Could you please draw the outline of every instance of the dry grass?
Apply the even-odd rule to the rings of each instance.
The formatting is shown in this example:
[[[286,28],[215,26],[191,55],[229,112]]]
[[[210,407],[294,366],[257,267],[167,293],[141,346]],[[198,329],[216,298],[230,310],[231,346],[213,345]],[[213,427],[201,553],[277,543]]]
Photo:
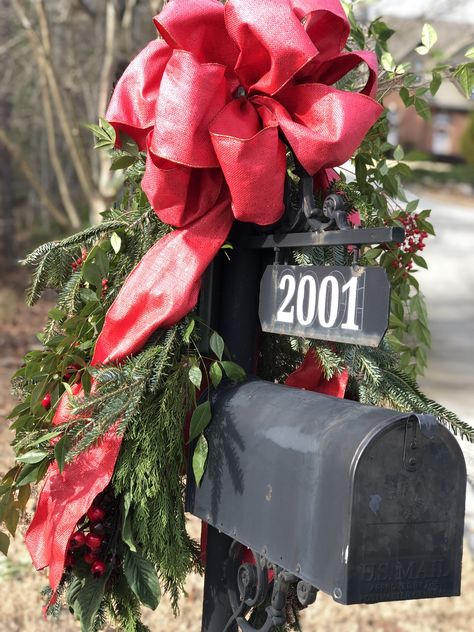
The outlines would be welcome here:
[[[474,563],[467,549],[464,556],[463,579],[463,594],[461,598],[438,599],[363,606],[339,606],[325,595],[320,595],[316,604],[307,610],[303,616],[305,632],[366,632],[469,632],[474,630]],[[0,632],[72,632],[80,629],[67,612],[57,622],[43,621],[41,617],[41,600],[38,593],[46,582],[46,576],[32,570],[20,535],[13,546],[9,560],[0,559]],[[22,306],[20,297],[14,290],[0,290],[0,418],[4,421],[0,425],[0,472],[5,471],[11,461],[12,455],[9,443],[11,436],[4,418],[13,403],[9,393],[9,376],[18,364],[21,355],[35,343],[34,333],[40,329],[48,306],[42,305],[33,310],[28,310]],[[197,576],[190,576],[187,586],[188,598],[182,602],[181,617],[174,619],[166,597],[156,612],[145,612],[145,620],[153,632],[199,632],[202,597],[202,579]],[[189,524],[193,534],[198,536],[200,526],[193,519]]]

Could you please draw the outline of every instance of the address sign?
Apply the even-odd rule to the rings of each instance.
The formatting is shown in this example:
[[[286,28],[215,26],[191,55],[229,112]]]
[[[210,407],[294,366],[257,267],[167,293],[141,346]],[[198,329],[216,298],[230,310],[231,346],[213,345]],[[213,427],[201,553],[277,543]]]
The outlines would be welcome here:
[[[300,266],[274,265],[267,266],[261,282],[259,312],[262,330],[267,332],[371,346],[378,346],[388,326],[390,294],[390,286],[385,270],[379,267],[343,266]]]

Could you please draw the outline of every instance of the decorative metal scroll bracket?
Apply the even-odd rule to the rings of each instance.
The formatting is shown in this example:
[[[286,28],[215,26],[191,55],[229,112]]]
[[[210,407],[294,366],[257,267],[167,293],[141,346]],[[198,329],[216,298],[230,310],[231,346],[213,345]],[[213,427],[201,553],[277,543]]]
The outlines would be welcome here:
[[[296,586],[296,595],[302,606],[308,606],[316,601],[317,589],[290,572],[272,564],[264,557],[254,552],[255,564],[240,562],[244,548],[240,543],[234,540],[229,550],[229,556],[226,568],[226,582],[233,615],[226,627],[226,631],[232,623],[236,623],[243,632],[270,632],[286,623],[287,619],[286,611],[288,595],[292,586]],[[265,610],[267,617],[262,627],[258,629],[254,627],[244,618],[251,608],[261,604],[266,600],[270,587],[272,588],[270,604]],[[273,572],[273,582],[269,583],[268,572],[271,568]]]
[[[246,235],[239,245],[245,249],[311,247],[352,246],[356,248],[363,245],[373,245],[385,243],[399,243],[404,241],[405,235],[404,229],[396,226],[392,227],[363,228],[353,227],[348,221],[349,208],[343,195],[337,194],[331,194],[326,197],[321,208],[316,205],[313,190],[313,178],[307,174],[299,164],[295,170],[300,179],[298,193],[298,203],[294,205],[290,203],[290,182],[287,177],[285,196],[285,213],[278,223],[264,229],[257,235]]]

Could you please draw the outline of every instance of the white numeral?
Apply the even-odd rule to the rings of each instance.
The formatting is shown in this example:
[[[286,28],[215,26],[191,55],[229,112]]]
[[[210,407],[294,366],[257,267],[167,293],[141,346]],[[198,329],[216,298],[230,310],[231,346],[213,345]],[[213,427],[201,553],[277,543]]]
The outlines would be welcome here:
[[[297,296],[296,313],[298,322],[303,326],[307,326],[314,320],[316,311],[316,282],[314,277],[309,275],[304,275],[300,281],[299,284]],[[304,304],[306,296],[306,286],[308,286],[307,302],[307,312],[305,317],[304,310]]]
[[[285,291],[285,286],[287,286],[287,293],[277,313],[277,320],[281,322],[290,323],[294,323],[294,305],[288,311],[286,308],[292,300],[295,293],[296,285],[295,278],[289,274],[282,275],[279,285],[279,289]]]
[[[359,330],[359,326],[355,323],[356,313],[356,302],[357,288],[358,278],[354,277],[345,284],[342,288],[343,295],[348,290],[347,317],[346,322],[342,323],[341,327],[342,329]]]
[[[320,289],[318,311],[318,318],[321,325],[326,328],[332,327],[335,323],[337,318],[339,306],[339,286],[336,278],[331,275],[323,279],[321,283]],[[327,296],[328,290],[328,285],[331,285],[330,294],[329,312],[327,320],[326,317]]]

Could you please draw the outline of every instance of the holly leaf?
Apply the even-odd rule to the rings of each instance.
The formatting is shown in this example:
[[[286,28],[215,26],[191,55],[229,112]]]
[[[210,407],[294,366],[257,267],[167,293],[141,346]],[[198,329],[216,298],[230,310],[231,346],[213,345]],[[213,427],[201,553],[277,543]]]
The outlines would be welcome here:
[[[242,367],[235,363],[230,361],[222,361],[221,364],[228,378],[235,382],[239,382],[245,379],[246,373]]]
[[[222,370],[218,362],[213,362],[211,366],[209,371],[211,380],[214,387],[215,389],[220,384],[223,375]]]
[[[208,443],[204,435],[201,435],[198,440],[193,454],[192,464],[194,476],[196,481],[197,486],[199,487],[206,468],[207,461],[209,448]]]
[[[0,532],[0,552],[1,552],[6,556],[7,556],[10,542],[10,539],[8,535],[2,532]]]
[[[189,370],[188,375],[191,382],[198,390],[201,386],[202,378],[202,374],[201,369],[197,366],[192,366]]]
[[[189,441],[190,442],[200,435],[210,422],[212,417],[211,410],[210,402],[206,400],[206,402],[199,404],[194,411],[190,422]]]
[[[54,456],[57,462],[58,466],[59,472],[62,473],[64,469],[66,455],[70,447],[70,439],[65,433],[62,438],[57,442],[54,448]]]
[[[124,558],[124,573],[130,587],[142,604],[154,610],[159,606],[161,593],[157,575],[153,564],[138,553],[127,549]]]
[[[210,346],[211,350],[215,353],[219,360],[222,360],[222,358],[225,346],[224,342],[221,336],[217,332],[213,332],[210,338]]]

